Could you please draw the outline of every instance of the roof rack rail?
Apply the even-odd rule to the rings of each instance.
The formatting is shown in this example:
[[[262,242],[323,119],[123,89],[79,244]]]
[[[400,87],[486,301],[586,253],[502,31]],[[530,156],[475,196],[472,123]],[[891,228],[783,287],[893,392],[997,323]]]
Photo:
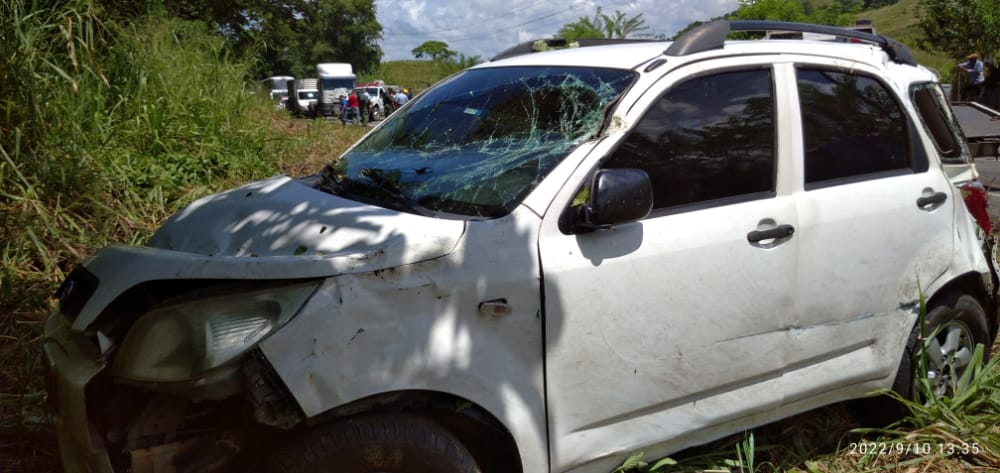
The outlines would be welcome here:
[[[489,60],[493,61],[538,52],[536,44],[540,43],[550,49],[558,49],[574,47],[586,47],[619,44],[625,44],[661,41],[650,39],[636,39],[602,38],[580,39],[568,43],[565,39],[557,38],[545,38],[547,39],[534,40],[528,41],[502,51]]]
[[[682,56],[710,50],[723,48],[728,33],[732,31],[773,31],[814,33],[864,41],[878,45],[896,62],[909,65],[918,65],[911,51],[904,45],[888,37],[837,27],[793,22],[746,20],[737,21],[717,20],[697,27],[687,32],[671,44],[663,54],[670,56]]]

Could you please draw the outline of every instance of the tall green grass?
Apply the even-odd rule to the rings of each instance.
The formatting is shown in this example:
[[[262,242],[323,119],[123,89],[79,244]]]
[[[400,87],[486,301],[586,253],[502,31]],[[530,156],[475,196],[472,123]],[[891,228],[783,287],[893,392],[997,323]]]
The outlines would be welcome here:
[[[252,60],[229,57],[220,38],[202,24],[153,17],[128,24],[102,22],[99,9],[87,0],[43,3],[10,0],[0,7],[0,55],[5,62],[0,69],[0,213],[3,225],[3,250],[0,266],[0,297],[6,304],[20,299],[24,286],[59,278],[70,260],[78,260],[85,248],[102,245],[110,240],[133,240],[191,196],[203,192],[208,183],[228,179],[243,181],[275,173],[279,146],[269,135],[266,104],[248,90]]]
[[[91,0],[0,0],[0,361],[0,471],[55,471],[57,462],[51,425],[44,421],[40,327],[50,306],[52,292],[68,270],[95,249],[112,242],[142,243],[164,218],[195,198],[233,185],[290,170],[309,171],[338,154],[361,134],[322,123],[303,124],[279,115],[263,94],[254,94],[253,58],[230,56],[217,33],[204,24],[152,16],[130,21],[108,20]]]

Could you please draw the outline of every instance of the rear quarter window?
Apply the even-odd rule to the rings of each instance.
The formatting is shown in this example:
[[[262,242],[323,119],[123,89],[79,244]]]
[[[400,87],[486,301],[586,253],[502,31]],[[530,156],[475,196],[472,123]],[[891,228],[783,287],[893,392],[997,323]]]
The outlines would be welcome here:
[[[918,113],[920,121],[929,134],[942,161],[949,164],[961,164],[969,161],[969,155],[963,147],[964,139],[956,118],[948,103],[942,90],[936,83],[924,83],[911,86],[911,96]]]

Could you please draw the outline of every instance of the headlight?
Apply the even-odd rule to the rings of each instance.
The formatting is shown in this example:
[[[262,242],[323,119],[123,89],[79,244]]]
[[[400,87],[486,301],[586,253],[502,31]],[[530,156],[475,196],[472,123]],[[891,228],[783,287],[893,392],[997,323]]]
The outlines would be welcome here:
[[[309,282],[262,289],[237,291],[221,293],[216,288],[209,294],[186,295],[155,307],[136,321],[127,334],[116,356],[112,369],[113,375],[137,381],[170,382],[191,380],[238,357],[289,320],[305,303],[318,286],[320,282]]]

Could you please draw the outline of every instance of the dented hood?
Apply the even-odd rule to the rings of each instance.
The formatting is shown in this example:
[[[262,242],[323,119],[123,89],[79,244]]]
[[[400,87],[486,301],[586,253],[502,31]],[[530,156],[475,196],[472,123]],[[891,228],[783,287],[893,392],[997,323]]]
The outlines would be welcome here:
[[[406,213],[354,201],[317,190],[303,182],[280,175],[200,199],[169,218],[155,234],[148,245],[157,248],[214,257],[247,257],[328,258],[342,256],[365,258],[378,254],[386,254],[393,265],[406,264],[437,257],[450,252],[464,231],[464,221],[434,218]]]
[[[175,279],[243,279],[248,280],[318,278],[350,273],[369,272],[439,258],[452,252],[464,234],[466,222],[415,215],[357,202],[316,190],[300,181],[284,177],[275,177],[200,199],[171,217],[156,233],[146,247],[113,245],[100,249],[85,260],[83,265],[100,283],[73,323],[73,330],[83,330],[98,317],[102,309],[127,290],[145,282]]]

